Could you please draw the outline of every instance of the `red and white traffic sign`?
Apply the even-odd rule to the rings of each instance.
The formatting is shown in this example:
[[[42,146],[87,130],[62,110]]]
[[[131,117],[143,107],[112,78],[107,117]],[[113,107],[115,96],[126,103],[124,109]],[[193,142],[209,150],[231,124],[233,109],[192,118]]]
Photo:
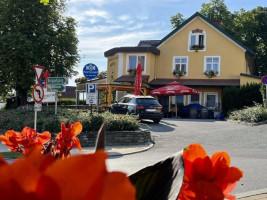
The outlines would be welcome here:
[[[33,89],[32,94],[33,98],[36,103],[41,103],[44,97],[44,90],[41,84],[37,83],[39,84],[35,84]]]
[[[44,67],[42,66],[35,65],[33,66],[34,68],[35,74],[38,82],[39,82],[41,77],[44,70]]]
[[[263,84],[267,85],[267,75],[266,75],[262,77],[261,80],[262,84]]]

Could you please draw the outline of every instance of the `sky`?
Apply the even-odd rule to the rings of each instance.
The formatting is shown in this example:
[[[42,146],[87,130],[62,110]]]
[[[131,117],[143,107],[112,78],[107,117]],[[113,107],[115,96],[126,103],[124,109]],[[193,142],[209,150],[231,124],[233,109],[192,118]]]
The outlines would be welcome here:
[[[79,77],[83,77],[83,68],[86,64],[91,63],[95,64],[98,67],[99,71],[107,71],[107,59],[104,55],[104,52],[115,47],[136,46],[140,40],[160,40],[172,30],[170,22],[170,17],[179,13],[183,14],[184,18],[188,18],[196,12],[200,11],[202,3],[209,3],[209,0],[69,0],[67,3],[67,9],[66,16],[71,16],[77,21],[77,28],[76,32],[79,40],[78,49],[80,57],[80,61],[74,69],[80,73],[78,75],[70,79],[68,85],[75,86],[74,80]],[[267,0],[224,0],[225,3],[230,12],[238,11],[242,8],[246,10],[250,10],[259,6],[263,6],[267,7]]]

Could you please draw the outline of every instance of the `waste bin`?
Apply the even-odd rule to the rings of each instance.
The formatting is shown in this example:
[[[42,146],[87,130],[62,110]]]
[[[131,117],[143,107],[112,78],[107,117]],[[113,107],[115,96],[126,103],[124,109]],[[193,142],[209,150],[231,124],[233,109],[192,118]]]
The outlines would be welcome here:
[[[214,111],[213,110],[209,110],[208,114],[209,112],[209,117],[207,118],[211,119],[214,119]]]
[[[197,118],[198,113],[196,108],[192,108],[192,106],[189,110],[189,117],[192,118]]]
[[[209,117],[209,115],[208,108],[203,107],[201,108],[200,117],[202,119],[208,119]]]

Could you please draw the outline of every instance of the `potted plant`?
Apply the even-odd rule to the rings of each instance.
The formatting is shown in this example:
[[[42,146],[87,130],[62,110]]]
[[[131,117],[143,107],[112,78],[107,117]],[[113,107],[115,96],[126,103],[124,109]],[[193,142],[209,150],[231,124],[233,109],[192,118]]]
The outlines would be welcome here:
[[[212,76],[217,76],[218,74],[218,72],[213,70],[209,70],[208,72],[208,70],[204,72],[204,75],[209,77],[210,78],[214,77]]]
[[[135,76],[136,74],[136,69],[129,69],[128,72],[130,75]]]
[[[179,70],[174,70],[173,72],[173,76],[180,78],[182,76],[186,75],[186,72]]]

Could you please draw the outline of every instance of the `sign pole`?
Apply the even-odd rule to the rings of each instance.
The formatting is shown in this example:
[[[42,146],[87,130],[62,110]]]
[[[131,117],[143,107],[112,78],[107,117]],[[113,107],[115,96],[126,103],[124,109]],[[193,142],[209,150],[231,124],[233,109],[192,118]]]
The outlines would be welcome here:
[[[34,130],[38,131],[37,130],[37,112],[35,109],[34,114]],[[36,77],[36,79],[36,85],[38,82]],[[35,104],[37,104],[36,101]]]
[[[56,92],[55,95],[55,110],[54,119],[57,119],[57,104],[58,92]]]

